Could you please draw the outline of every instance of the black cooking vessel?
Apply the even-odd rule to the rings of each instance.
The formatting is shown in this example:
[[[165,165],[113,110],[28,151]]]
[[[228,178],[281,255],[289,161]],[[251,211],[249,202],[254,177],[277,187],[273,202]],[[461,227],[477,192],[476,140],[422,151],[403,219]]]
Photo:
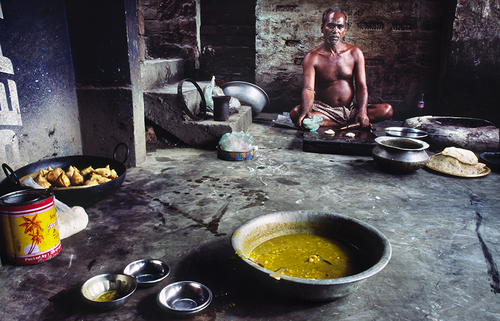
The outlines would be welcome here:
[[[87,187],[81,187],[59,188],[51,189],[57,199],[70,206],[76,206],[89,207],[106,198],[116,192],[122,184],[126,175],[126,168],[124,164],[128,158],[129,150],[125,143],[121,143],[116,146],[113,155],[113,159],[109,158],[94,156],[81,156],[83,155],[61,157],[48,159],[27,165],[15,171],[12,170],[7,164],[3,164],[2,167],[7,178],[1,185],[9,191],[7,192],[24,189],[28,187],[21,186],[20,179],[25,176],[34,173],[38,173],[40,169],[47,169],[48,166],[55,168],[59,167],[65,170],[71,165],[81,170],[91,165],[94,169],[106,167],[108,165],[117,172],[118,177],[108,182],[99,185]],[[122,144],[127,149],[127,153],[123,162],[116,161],[116,151]]]

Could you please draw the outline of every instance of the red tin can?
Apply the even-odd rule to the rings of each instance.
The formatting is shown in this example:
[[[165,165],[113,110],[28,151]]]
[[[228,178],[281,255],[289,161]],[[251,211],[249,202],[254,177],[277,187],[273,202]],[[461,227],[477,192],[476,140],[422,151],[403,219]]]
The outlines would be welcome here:
[[[0,197],[0,222],[2,226],[5,248],[8,260],[17,265],[28,265],[40,263],[50,259],[57,255],[61,250],[61,246],[53,193],[47,190],[36,190],[23,190],[10,193]]]

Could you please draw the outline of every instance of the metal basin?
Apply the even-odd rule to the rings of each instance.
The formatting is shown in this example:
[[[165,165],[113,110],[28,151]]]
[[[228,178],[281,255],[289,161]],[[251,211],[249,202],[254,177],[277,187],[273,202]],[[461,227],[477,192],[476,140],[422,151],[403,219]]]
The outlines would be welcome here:
[[[399,137],[380,136],[375,139],[378,145],[372,150],[372,155],[375,161],[385,170],[395,173],[405,174],[413,172],[425,166],[426,163],[429,157],[425,150],[429,147],[428,143],[416,139]]]
[[[224,84],[221,87],[225,95],[234,97],[238,99],[242,105],[250,106],[252,109],[252,116],[255,117],[268,105],[270,101],[268,96],[266,92],[261,88],[254,84],[242,81],[233,81]]]
[[[389,262],[391,255],[391,247],[389,242],[383,234],[373,227],[359,220],[339,214],[314,211],[293,211],[289,212],[278,212],[261,216],[251,220],[236,229],[231,240],[233,248],[240,259],[250,266],[258,279],[277,292],[295,299],[311,301],[323,301],[334,300],[346,296],[355,290],[370,277],[381,271]],[[255,247],[264,242],[277,236],[296,233],[309,233],[332,237],[339,240],[347,242],[358,248],[363,254],[363,258],[368,268],[360,273],[345,277],[330,279],[309,279],[293,277],[282,275],[280,280],[276,280],[268,276],[275,271],[265,269],[248,258]]]

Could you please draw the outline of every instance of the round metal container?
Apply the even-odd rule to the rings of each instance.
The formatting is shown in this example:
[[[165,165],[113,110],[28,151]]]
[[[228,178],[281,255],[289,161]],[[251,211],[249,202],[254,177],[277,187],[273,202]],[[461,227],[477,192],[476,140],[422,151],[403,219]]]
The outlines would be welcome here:
[[[354,218],[338,214],[315,211],[293,211],[289,212],[278,212],[261,216],[251,220],[236,229],[232,236],[231,241],[236,254],[247,264],[251,267],[250,271],[255,273],[257,278],[273,290],[285,295],[296,299],[312,301],[323,301],[332,300],[343,297],[353,292],[368,278],[380,272],[389,262],[391,255],[391,247],[389,242],[383,234],[373,227]],[[269,276],[274,272],[259,265],[250,259],[250,255],[254,248],[266,241],[279,235],[307,233],[332,237],[351,244],[359,249],[364,255],[363,259],[368,266],[366,270],[351,276],[329,279],[308,279],[281,275],[280,281]]]
[[[252,109],[252,116],[255,117],[267,106],[270,104],[270,100],[267,94],[263,89],[258,86],[254,84],[242,81],[232,81],[222,85],[221,87],[225,95],[234,97],[238,99],[242,105],[250,106]]]
[[[167,286],[160,291],[157,296],[157,304],[163,309],[168,312],[181,315],[186,315],[199,312],[207,307],[211,303],[213,295],[210,289],[204,285],[200,283],[192,281],[180,281]]]
[[[97,275],[86,281],[81,288],[81,293],[88,303],[97,308],[104,310],[112,310],[122,306],[128,301],[137,288],[137,283],[135,278],[129,275],[119,274],[107,273],[105,274]],[[113,300],[100,300],[101,296],[113,291],[114,293],[115,291]]]
[[[252,149],[248,151],[239,152],[227,151],[222,150],[218,145],[217,150],[217,156],[219,159],[233,161],[240,161],[252,159],[255,155],[255,149]]]
[[[17,265],[29,265],[43,262],[52,258],[58,254],[61,250],[61,246],[53,194],[49,191],[45,190],[23,190],[10,193],[0,197],[0,214],[7,256],[8,260]]]
[[[425,150],[430,147],[428,143],[416,139],[399,137],[380,136],[375,139],[378,145],[372,150],[372,155],[375,161],[384,169],[390,172],[402,174],[411,173],[425,166],[426,163],[429,157]]]

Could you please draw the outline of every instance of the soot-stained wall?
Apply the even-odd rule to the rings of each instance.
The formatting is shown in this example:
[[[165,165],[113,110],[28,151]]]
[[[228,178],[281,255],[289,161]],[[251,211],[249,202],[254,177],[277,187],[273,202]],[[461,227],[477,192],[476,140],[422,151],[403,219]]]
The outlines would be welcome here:
[[[441,67],[446,56],[449,31],[454,5],[453,1],[433,1],[427,0],[405,1],[398,0],[386,1],[339,1],[326,3],[322,1],[292,1],[258,0],[256,12],[256,52],[256,83],[266,89],[272,100],[270,111],[286,111],[300,103],[300,93],[302,85],[302,59],[307,52],[322,43],[321,20],[323,11],[330,6],[337,6],[346,11],[349,21],[344,41],[360,48],[364,52],[366,63],[366,72],[370,103],[386,102],[392,104],[395,110],[394,118],[402,119],[415,115],[422,92],[425,94],[426,112],[437,111],[439,81],[442,72]]]
[[[446,69],[446,79],[443,98],[441,102],[444,114],[460,116],[477,117],[493,121],[497,127],[500,126],[500,110],[499,106],[500,80],[500,0],[490,0],[480,1],[458,0],[456,8],[453,29]]]
[[[46,158],[69,155],[80,154],[82,150],[79,118],[72,61],[63,0],[46,1],[22,0],[0,0],[0,152],[0,163],[6,163],[15,170],[21,166]]]

